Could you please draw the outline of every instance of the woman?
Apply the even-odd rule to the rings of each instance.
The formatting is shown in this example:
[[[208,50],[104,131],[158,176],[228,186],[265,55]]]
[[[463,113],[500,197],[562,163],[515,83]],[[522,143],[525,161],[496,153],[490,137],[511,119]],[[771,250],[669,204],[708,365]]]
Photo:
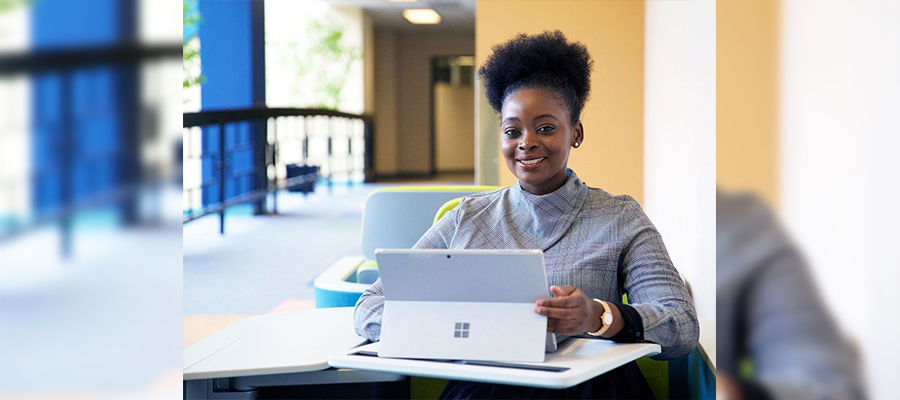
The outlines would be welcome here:
[[[660,344],[663,352],[657,358],[667,359],[688,354],[696,345],[699,333],[695,311],[684,284],[670,260],[659,233],[631,196],[614,196],[600,189],[587,187],[567,165],[569,152],[584,144],[584,127],[579,119],[589,92],[592,61],[583,44],[569,43],[560,31],[531,36],[522,35],[493,49],[494,53],[478,71],[485,83],[490,104],[500,115],[501,148],[508,168],[519,180],[515,186],[466,197],[417,241],[416,248],[467,249],[542,249],[553,298],[537,300],[534,312],[548,317],[548,331],[559,334],[626,342],[648,341]],[[554,390],[451,381],[441,397],[464,398],[504,397],[653,398],[650,390],[634,362],[570,389]],[[356,305],[355,317],[357,333],[374,341],[379,340],[384,299],[380,280],[363,294]],[[630,305],[621,304],[622,294],[627,292]]]

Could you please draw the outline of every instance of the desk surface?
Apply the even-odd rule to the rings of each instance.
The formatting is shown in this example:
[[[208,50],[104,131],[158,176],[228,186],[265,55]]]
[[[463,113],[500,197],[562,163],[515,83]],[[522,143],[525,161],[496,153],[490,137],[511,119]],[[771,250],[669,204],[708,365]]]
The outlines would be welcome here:
[[[328,355],[339,354],[367,341],[354,333],[351,307],[342,307],[267,314],[241,320],[185,349],[183,353],[183,379],[187,380],[316,371],[329,368]]]
[[[359,350],[377,351],[379,343],[375,343],[347,351],[345,355],[334,356],[329,359],[330,366],[341,368],[350,368],[428,377],[552,388],[564,388],[576,385],[638,358],[658,354],[662,348],[656,344],[618,344],[604,340],[582,339],[572,339],[562,344],[560,350],[547,355],[545,363],[514,363],[518,364],[563,367],[570,368],[562,372],[539,371],[533,370],[473,365],[464,365],[445,362],[422,360],[381,358],[372,356],[350,355]]]

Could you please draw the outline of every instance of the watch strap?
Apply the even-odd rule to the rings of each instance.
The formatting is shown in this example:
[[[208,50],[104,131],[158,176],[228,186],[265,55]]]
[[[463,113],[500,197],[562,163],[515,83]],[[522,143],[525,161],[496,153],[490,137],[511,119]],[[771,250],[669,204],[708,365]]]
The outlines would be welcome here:
[[[600,315],[599,319],[601,324],[599,329],[595,332],[585,332],[591,336],[600,336],[606,332],[610,328],[611,324],[606,324],[605,321],[607,315],[612,315],[610,307],[604,302],[598,299],[592,299],[601,304],[604,310],[604,312]]]

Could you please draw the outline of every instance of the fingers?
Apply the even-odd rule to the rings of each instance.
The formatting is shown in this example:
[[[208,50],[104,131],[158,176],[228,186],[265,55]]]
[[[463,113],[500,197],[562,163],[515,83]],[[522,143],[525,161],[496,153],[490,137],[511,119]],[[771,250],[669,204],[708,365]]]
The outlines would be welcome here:
[[[548,320],[547,330],[548,332],[572,336],[581,334],[579,327],[576,323],[570,320],[562,320],[550,318]]]
[[[570,308],[577,307],[584,303],[580,299],[573,297],[556,297],[558,298],[541,299],[536,302],[537,306],[545,307],[566,308]]]
[[[550,292],[559,297],[540,299],[536,301],[535,313],[541,315],[548,317],[548,331],[561,334],[570,335],[577,335],[584,331],[582,325],[590,311],[588,305],[590,301],[584,293],[574,286],[550,286]]]
[[[575,309],[571,308],[559,307],[540,307],[534,307],[534,313],[550,318],[567,319],[571,319],[575,318]]]
[[[553,285],[555,286],[550,286],[550,290],[554,295],[559,296],[568,296],[575,292],[577,288],[573,286],[557,286]]]
[[[534,313],[552,318],[566,320],[581,320],[581,315],[585,313],[577,308],[547,307],[539,306],[534,309]]]

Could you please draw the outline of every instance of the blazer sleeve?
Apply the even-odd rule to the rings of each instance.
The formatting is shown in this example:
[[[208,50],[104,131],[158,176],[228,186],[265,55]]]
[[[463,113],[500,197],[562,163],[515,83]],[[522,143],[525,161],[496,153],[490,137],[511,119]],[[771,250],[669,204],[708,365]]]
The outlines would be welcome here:
[[[618,267],[620,284],[626,291],[630,304],[640,316],[643,327],[643,340],[660,344],[662,348],[661,354],[653,358],[662,359],[670,359],[689,354],[695,347],[699,339],[699,325],[694,305],[686,286],[671,260],[659,233],[636,201],[632,200],[622,213],[621,228],[627,241],[621,253]]]

